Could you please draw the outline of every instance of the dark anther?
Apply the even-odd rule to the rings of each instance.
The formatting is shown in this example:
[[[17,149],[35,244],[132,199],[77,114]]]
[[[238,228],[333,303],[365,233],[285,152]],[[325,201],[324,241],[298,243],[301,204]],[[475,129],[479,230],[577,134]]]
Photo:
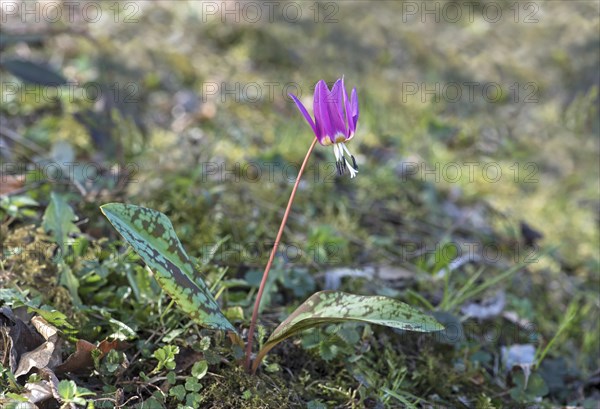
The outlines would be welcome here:
[[[356,168],[354,169],[358,171],[358,167],[356,163],[355,159],[353,155],[351,155],[352,163],[353,161],[353,167]]]

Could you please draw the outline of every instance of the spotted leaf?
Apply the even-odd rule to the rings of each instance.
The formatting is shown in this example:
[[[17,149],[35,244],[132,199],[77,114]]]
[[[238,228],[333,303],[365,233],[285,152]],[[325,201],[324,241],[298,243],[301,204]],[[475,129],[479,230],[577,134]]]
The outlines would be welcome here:
[[[101,206],[101,210],[116,229],[142,258],[154,273],[154,277],[165,292],[171,296],[182,310],[198,323],[208,328],[235,331],[234,327],[223,315],[216,301],[203,281],[198,277],[194,275],[195,269],[189,257],[183,248],[177,236],[169,219],[163,214],[154,210],[137,206],[117,203],[111,203]]]
[[[336,291],[322,291],[314,294],[302,304],[284,321],[277,327],[258,354],[254,364],[254,370],[259,364],[263,357],[278,343],[305,330],[319,325],[339,322],[354,321],[376,324],[409,331],[430,332],[441,330],[445,328],[432,317],[425,314],[407,304],[391,298],[380,296],[362,296]]]

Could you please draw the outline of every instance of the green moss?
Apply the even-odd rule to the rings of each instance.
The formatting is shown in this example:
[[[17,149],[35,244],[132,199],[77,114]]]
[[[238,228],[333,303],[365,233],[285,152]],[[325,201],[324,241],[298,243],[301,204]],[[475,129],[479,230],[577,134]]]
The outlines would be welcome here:
[[[240,367],[235,366],[220,374],[211,378],[210,383],[203,389],[202,396],[204,407],[216,409],[236,408],[259,409],[276,409],[292,407],[298,407],[301,403],[298,396],[283,383],[280,377],[261,374],[254,376],[249,375],[245,370]]]

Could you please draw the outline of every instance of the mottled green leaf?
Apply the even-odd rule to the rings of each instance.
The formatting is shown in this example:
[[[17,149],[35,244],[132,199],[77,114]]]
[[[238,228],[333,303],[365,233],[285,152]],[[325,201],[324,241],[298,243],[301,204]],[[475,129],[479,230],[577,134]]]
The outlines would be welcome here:
[[[322,291],[314,294],[301,305],[283,322],[277,327],[257,356],[253,368],[256,369],[263,357],[278,343],[305,330],[322,324],[340,322],[355,321],[388,326],[393,328],[411,331],[426,332],[438,331],[445,328],[433,318],[406,304],[391,298],[379,296],[362,296],[336,291]]]
[[[72,222],[79,220],[78,219],[74,212],[63,197],[53,192],[52,191],[50,203],[44,213],[42,226],[46,232],[51,232],[54,239],[60,247],[65,255],[65,244],[70,234],[80,232],[79,228]]]
[[[198,323],[209,328],[225,330],[236,332],[234,328],[221,312],[218,305],[206,285],[199,277],[195,277],[193,264],[183,248],[168,218],[163,214],[154,210],[137,206],[117,203],[102,205],[101,210],[117,230],[142,258],[147,265],[153,270],[155,278],[164,291],[170,295],[182,310]]]

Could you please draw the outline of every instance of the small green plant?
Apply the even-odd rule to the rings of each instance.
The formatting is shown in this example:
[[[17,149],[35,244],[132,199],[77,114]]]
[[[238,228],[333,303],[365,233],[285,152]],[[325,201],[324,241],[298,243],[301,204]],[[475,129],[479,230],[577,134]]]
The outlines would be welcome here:
[[[176,366],[175,361],[175,357],[179,352],[179,347],[175,346],[168,345],[158,349],[153,353],[153,357],[157,359],[158,363],[152,373],[156,373],[164,368],[168,370],[173,370]]]
[[[515,385],[510,391],[510,395],[514,400],[525,403],[526,402],[534,402],[537,398],[542,397],[548,394],[549,390],[544,380],[539,374],[535,373],[532,374],[527,377],[524,373],[519,372],[512,378]]]
[[[342,176],[347,170],[353,179],[358,173],[358,166],[345,145],[354,135],[359,115],[357,93],[354,89],[350,98],[346,92],[342,78],[336,82],[330,91],[324,81],[319,81],[315,90],[314,121],[297,98],[290,94],[317,137],[313,140],[301,166],[292,191],[256,296],[246,344],[245,368],[254,373],[267,353],[283,340],[320,325],[353,321],[382,325],[402,330],[422,332],[438,331],[444,328],[435,319],[406,304],[391,298],[379,296],[362,296],[336,291],[323,291],[313,294],[279,325],[265,342],[252,363],[252,347],[262,296],[268,281],[268,275],[276,254],[298,185],[309,158],[317,142],[333,147],[338,173]],[[207,285],[197,277],[194,265],[181,244],[169,219],[159,211],[132,205],[112,203],[100,207],[106,217],[153,271],[157,282],[168,293],[181,309],[195,321],[208,328],[227,331],[236,345],[243,345],[242,341],[234,327],[220,308]],[[156,372],[164,366],[169,370],[175,350],[165,348],[156,351],[155,356],[159,361]],[[181,401],[186,390],[172,390]]]
[[[74,381],[70,380],[61,380],[58,385],[58,393],[60,398],[62,402],[61,408],[69,408],[78,405],[83,406],[87,404],[86,400],[83,398],[86,396],[90,396],[95,395],[94,393],[85,388],[78,387]]]

